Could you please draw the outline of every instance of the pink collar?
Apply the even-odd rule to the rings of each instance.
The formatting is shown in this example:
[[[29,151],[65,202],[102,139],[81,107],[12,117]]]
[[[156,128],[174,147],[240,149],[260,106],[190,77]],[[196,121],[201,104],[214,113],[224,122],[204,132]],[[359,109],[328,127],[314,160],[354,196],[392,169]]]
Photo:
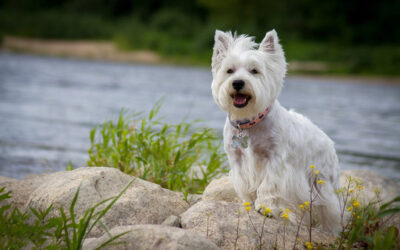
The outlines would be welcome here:
[[[264,112],[260,113],[252,120],[248,120],[242,121],[238,120],[236,121],[232,121],[230,120],[231,125],[236,128],[240,130],[247,129],[249,129],[255,126],[263,120],[267,115],[271,108],[271,106],[269,106]]]

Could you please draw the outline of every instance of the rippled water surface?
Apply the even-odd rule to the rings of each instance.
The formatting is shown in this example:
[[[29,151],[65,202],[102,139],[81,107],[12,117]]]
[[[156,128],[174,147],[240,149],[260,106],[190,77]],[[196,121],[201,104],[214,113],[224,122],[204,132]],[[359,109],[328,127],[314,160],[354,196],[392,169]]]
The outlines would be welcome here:
[[[65,169],[69,161],[78,167],[85,164],[89,143],[89,132],[92,127],[106,120],[116,118],[122,108],[139,111],[148,111],[158,99],[165,96],[165,103],[160,111],[171,122],[178,122],[185,118],[190,120],[199,118],[204,120],[204,124],[222,131],[225,115],[216,105],[211,96],[211,72],[207,69],[166,66],[155,66],[49,58],[34,56],[0,53],[0,175],[21,178],[28,174]],[[400,182],[400,85],[381,84],[378,80],[374,83],[364,83],[360,81],[310,78],[304,77],[288,77],[281,95],[279,99],[283,106],[294,109],[307,116],[327,133],[335,142],[342,168],[368,168]]]

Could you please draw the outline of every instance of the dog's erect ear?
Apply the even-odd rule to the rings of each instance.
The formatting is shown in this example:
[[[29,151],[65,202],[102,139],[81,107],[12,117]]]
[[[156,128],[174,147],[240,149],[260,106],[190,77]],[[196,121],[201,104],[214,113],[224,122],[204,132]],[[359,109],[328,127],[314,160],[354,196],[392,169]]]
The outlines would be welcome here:
[[[212,63],[212,71],[214,75],[218,70],[221,65],[222,61],[226,56],[229,47],[233,41],[232,33],[228,32],[226,33],[219,30],[216,30],[215,35],[215,41],[213,50]]]
[[[260,50],[269,53],[274,53],[279,49],[281,48],[279,44],[279,40],[276,32],[273,28],[273,30],[269,31],[264,38],[260,44],[259,49]]]

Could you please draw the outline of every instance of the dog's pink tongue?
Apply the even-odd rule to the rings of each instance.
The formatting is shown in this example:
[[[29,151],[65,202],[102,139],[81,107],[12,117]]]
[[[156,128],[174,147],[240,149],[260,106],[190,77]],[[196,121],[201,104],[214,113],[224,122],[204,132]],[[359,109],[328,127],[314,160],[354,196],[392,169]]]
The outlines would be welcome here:
[[[237,104],[241,105],[246,103],[247,100],[245,95],[237,94],[236,94],[234,98],[234,103]]]

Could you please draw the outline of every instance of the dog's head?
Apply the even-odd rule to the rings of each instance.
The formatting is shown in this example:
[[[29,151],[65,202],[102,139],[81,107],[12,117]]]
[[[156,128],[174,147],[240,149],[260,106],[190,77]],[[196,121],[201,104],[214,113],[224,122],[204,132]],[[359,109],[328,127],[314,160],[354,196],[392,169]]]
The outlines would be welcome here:
[[[215,42],[213,50],[212,63],[212,72],[213,76],[212,91],[214,99],[220,108],[229,113],[232,119],[250,119],[263,111],[274,102],[280,92],[286,72],[286,63],[283,50],[279,42],[277,34],[275,30],[269,31],[259,45],[254,42],[254,38],[245,36],[232,36],[231,32],[222,32],[217,30],[215,34]]]

